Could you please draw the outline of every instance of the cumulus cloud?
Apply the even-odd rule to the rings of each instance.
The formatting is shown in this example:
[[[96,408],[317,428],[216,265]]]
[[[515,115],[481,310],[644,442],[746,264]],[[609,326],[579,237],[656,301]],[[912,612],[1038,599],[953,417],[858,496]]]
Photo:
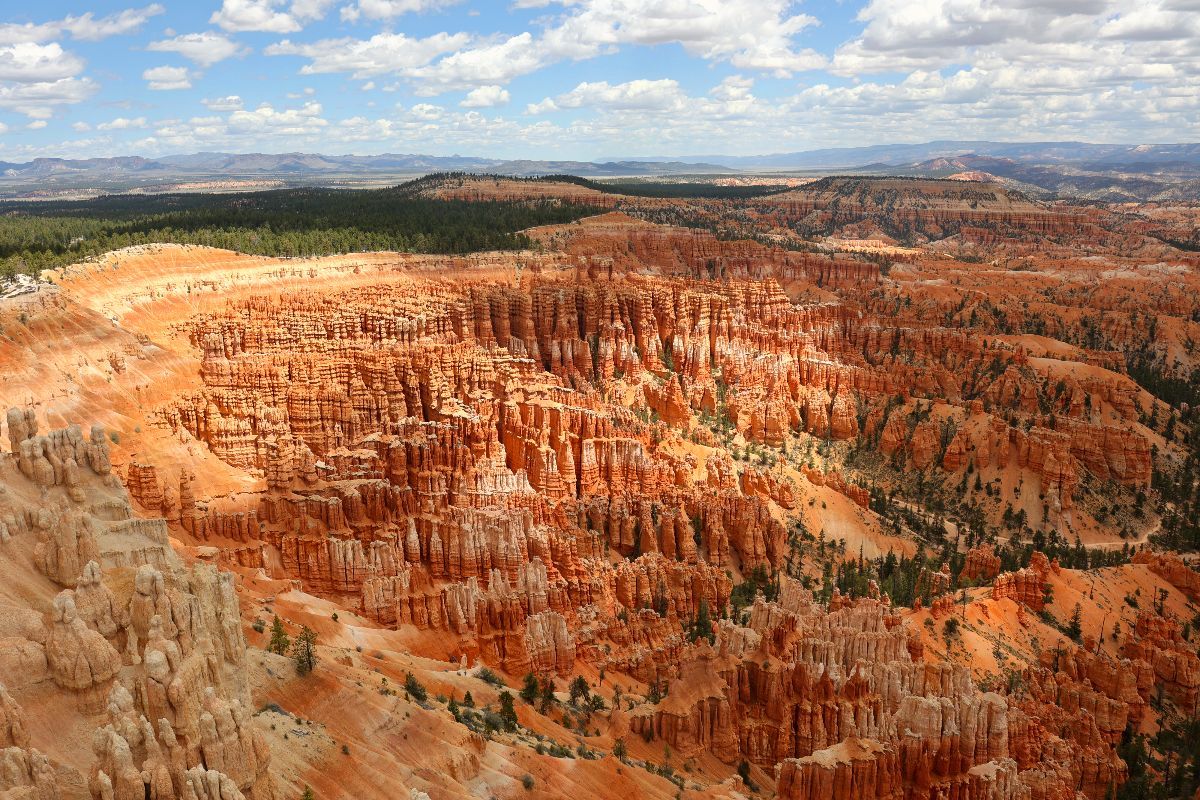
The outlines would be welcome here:
[[[56,80],[27,83],[0,83],[0,109],[9,109],[36,119],[45,119],[52,115],[55,108],[84,101],[95,93],[99,88],[97,84],[89,78],[69,77]]]
[[[451,4],[444,0],[221,0],[208,33],[159,35],[147,49],[188,58],[184,67],[154,67],[143,74],[152,89],[188,89],[203,68],[243,53],[232,32],[263,31],[281,34],[265,53],[294,59],[301,75],[341,74],[368,90],[399,91],[422,100],[377,119],[369,104],[349,119],[330,119],[296,81],[274,87],[274,103],[249,109],[237,95],[200,100],[200,116],[147,122],[149,132],[125,137],[125,145],[159,149],[310,147],[319,151],[357,142],[382,150],[566,155],[611,151],[617,142],[624,152],[771,152],[892,140],[986,138],[1095,138],[1150,141],[1196,140],[1200,126],[1200,0],[861,0],[854,32],[827,56],[810,49],[819,23],[793,0],[515,0],[516,8],[541,10],[526,28],[414,34],[405,16]],[[72,38],[112,36],[137,29],[158,5],[98,17],[88,14],[41,23],[0,25],[0,107],[41,121],[99,89],[85,74],[86,64],[66,46]],[[522,94],[516,79],[563,64],[664,46],[675,51],[671,71],[626,80],[624,71],[592,73],[543,95]],[[337,8],[345,20],[376,25],[370,32],[325,39],[292,35],[313,20],[331,16]],[[700,74],[705,65],[716,68],[707,92],[680,77],[681,69]],[[517,102],[527,114],[505,119],[504,107]],[[64,151],[85,146],[81,139],[60,144]]]
[[[151,18],[164,13],[166,8],[156,3],[140,9],[128,9],[109,15],[97,18],[91,11],[77,17],[68,16],[61,23],[63,29],[71,34],[73,38],[85,41],[99,41],[113,36],[130,34],[138,30]]]
[[[613,85],[605,81],[580,83],[570,91],[530,107],[531,113],[588,107],[597,107],[612,111],[622,111],[633,110],[650,112],[677,111],[683,108],[687,100],[677,81],[670,79],[648,80],[641,79]]]
[[[391,72],[408,81],[418,94],[430,96],[452,91],[470,91],[487,86],[500,86],[564,60],[582,60],[613,52],[625,45],[646,46],[679,44],[689,53],[709,61],[729,63],[741,69],[766,72],[782,77],[823,66],[826,59],[811,49],[796,46],[795,37],[819,21],[809,15],[790,13],[791,0],[547,0],[522,6],[560,6],[559,12],[544,21],[544,31],[484,36],[443,33],[416,41],[401,34],[381,33],[368,40],[334,39],[308,44],[280,43],[268,49],[267,53],[305,56],[312,59],[302,72],[348,72],[361,79]],[[383,18],[445,4],[437,0],[361,0],[343,9],[343,16],[352,19],[367,16]],[[414,42],[445,44],[435,49],[412,48]]]
[[[356,2],[343,7],[340,13],[343,20],[353,22],[365,18],[371,20],[386,20],[409,13],[429,11],[453,5],[460,0],[356,0]]]
[[[183,67],[160,66],[145,70],[141,76],[148,82],[148,87],[153,90],[179,90],[192,88],[191,77],[188,70]]]
[[[1057,135],[1078,139],[1080,130],[1102,130],[1105,141],[1123,136],[1149,140],[1167,119],[1174,119],[1174,139],[1195,137],[1194,116],[1189,137],[1184,96],[1200,93],[1200,16],[1184,6],[1200,7],[1195,0],[1056,0],[1047,4],[1025,0],[871,0],[857,13],[863,32],[837,48],[830,71],[857,80],[876,75],[889,77],[848,87],[813,86],[800,98],[839,108],[850,126],[857,118],[846,100],[899,119],[913,111],[912,124],[921,137],[936,138],[953,116],[960,120],[955,139],[971,128],[992,139],[1005,131],[1017,138]],[[1158,108],[1133,100],[1155,97]]]
[[[527,106],[526,113],[533,115],[559,111],[580,109],[596,112],[601,123],[610,124],[615,128],[648,126],[662,130],[687,127],[685,120],[695,120],[716,124],[727,124],[732,121],[755,118],[765,121],[778,111],[778,105],[761,102],[752,92],[753,80],[742,75],[734,75],[724,79],[703,96],[689,96],[674,79],[640,79],[614,84],[605,81],[580,83],[570,91]]]
[[[139,129],[147,127],[147,120],[145,116],[130,119],[130,118],[119,117],[107,122],[98,124],[95,129],[103,131],[114,131],[135,129]]]
[[[44,45],[31,42],[26,42],[0,47],[0,81],[9,81],[25,83],[53,81],[75,76],[84,68],[83,60],[65,50],[57,42]]]
[[[1200,3],[1196,9],[1187,10],[1147,3],[1140,4],[1121,13],[1101,26],[1099,34],[1103,38],[1138,41],[1174,41],[1194,38],[1200,35]]]
[[[83,60],[64,49],[56,42],[41,44],[34,42],[21,42],[0,47],[0,109],[9,109],[36,119],[44,119],[51,116],[56,107],[80,102],[93,94],[98,87],[94,81],[80,75],[84,68]]]
[[[506,104],[510,101],[510,93],[499,85],[487,85],[471,90],[459,105],[469,108],[481,108],[494,107]]]
[[[174,52],[204,67],[208,67],[223,60],[248,53],[248,49],[222,34],[210,31],[199,33],[183,34],[170,39],[153,42],[147,46],[148,50],[158,52]]]
[[[467,89],[483,85],[505,84],[517,77],[535,72],[553,62],[553,54],[537,42],[528,32],[459,50],[448,55],[433,63],[408,69],[404,74],[414,82],[418,93],[424,95],[436,95],[447,91]]]
[[[236,95],[229,95],[224,97],[212,99],[204,99],[200,102],[210,110],[220,112],[226,112],[240,110],[243,108],[243,102],[241,97]]]
[[[132,33],[139,29],[147,20],[165,12],[164,6],[156,3],[139,9],[127,9],[102,17],[96,17],[91,11],[79,16],[68,16],[62,19],[39,24],[27,23],[0,23],[0,45],[34,42],[45,42],[68,35],[75,39],[87,41],[97,41],[114,36]]]
[[[380,33],[365,41],[348,38],[322,40],[310,43],[295,43],[285,40],[266,48],[265,54],[275,56],[299,55],[311,60],[299,72],[306,75],[345,72],[360,80],[390,73],[403,73],[426,65],[440,55],[455,51],[466,45],[470,38],[466,33],[452,34],[440,33],[424,38],[411,38],[403,34]]]
[[[149,19],[164,12],[162,5],[152,4],[139,9],[128,9],[97,18],[92,12],[39,24],[0,24],[0,108],[18,112],[37,120],[45,120],[60,106],[82,102],[98,90],[97,82],[81,75],[85,67],[83,59],[62,47],[55,39],[67,36],[78,40],[95,41],[136,31]]]
[[[284,34],[293,33],[302,29],[304,21],[323,15],[328,3],[315,0],[301,0],[288,9],[281,0],[223,0],[222,6],[210,16],[209,22],[229,32],[245,32],[252,31]]]
[[[794,38],[805,29],[820,24],[816,18],[806,14],[791,14],[791,0],[556,0],[573,10],[545,33],[546,45],[571,57],[589,57],[611,46],[626,44],[646,45],[679,44],[690,54],[712,61],[727,61],[739,68],[765,71],[782,76],[823,66],[824,58],[811,49],[797,47]]]
[[[265,134],[281,136],[299,136],[315,134],[328,125],[328,121],[322,118],[322,106],[316,102],[310,102],[299,108],[277,110],[269,104],[263,104],[253,110],[242,110],[233,112],[228,119],[229,130],[236,134]]]
[[[999,0],[870,0],[856,16],[865,26],[862,34],[837,47],[831,70],[842,76],[943,69],[956,65],[997,66],[1021,63],[1037,66],[1060,64],[1103,66],[1114,59],[1134,62],[1156,58],[1155,52],[1139,46],[1143,42],[1194,40],[1200,33],[1200,22],[1195,14],[1184,14],[1171,3],[1190,3],[1196,0],[1148,0],[1134,4],[1125,0],[1061,0],[1051,3]],[[1182,51],[1176,51],[1175,58],[1187,58]]]

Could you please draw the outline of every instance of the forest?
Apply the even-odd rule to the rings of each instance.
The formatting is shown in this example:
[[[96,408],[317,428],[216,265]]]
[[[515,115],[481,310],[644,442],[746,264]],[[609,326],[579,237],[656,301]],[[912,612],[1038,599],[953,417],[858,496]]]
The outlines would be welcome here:
[[[433,200],[419,195],[427,183],[426,178],[391,188],[372,190],[295,189],[234,194],[111,195],[82,201],[0,202],[0,278],[18,273],[30,274],[84,260],[115,249],[149,243],[170,243],[203,245],[272,257],[306,257],[348,252],[387,251],[456,254],[476,251],[526,249],[534,243],[520,231],[534,226],[570,222],[598,211],[590,207],[556,202],[481,202]]]

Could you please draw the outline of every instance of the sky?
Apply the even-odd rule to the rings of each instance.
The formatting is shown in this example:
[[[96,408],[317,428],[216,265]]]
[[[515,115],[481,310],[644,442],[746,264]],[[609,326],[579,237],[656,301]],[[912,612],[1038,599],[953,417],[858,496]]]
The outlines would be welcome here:
[[[163,0],[153,3],[44,1],[0,4],[0,161],[24,161],[37,157],[159,156],[200,151],[454,154],[504,158],[592,160],[623,156],[755,155],[828,147],[951,139],[1157,143],[1200,141],[1200,0],[508,0]]]

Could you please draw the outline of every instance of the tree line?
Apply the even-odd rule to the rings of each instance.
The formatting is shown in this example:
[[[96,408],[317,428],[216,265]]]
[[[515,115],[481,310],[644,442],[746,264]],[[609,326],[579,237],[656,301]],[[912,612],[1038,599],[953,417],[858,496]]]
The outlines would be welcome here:
[[[43,269],[74,263],[123,247],[154,243],[205,245],[271,257],[303,257],[379,250],[446,254],[530,248],[535,243],[520,231],[533,226],[566,223],[597,212],[596,208],[554,201],[484,202],[432,199],[419,195],[426,183],[413,182],[396,187],[374,190],[296,189],[234,194],[115,195],[80,201],[0,203],[0,277],[17,273],[35,274]]]

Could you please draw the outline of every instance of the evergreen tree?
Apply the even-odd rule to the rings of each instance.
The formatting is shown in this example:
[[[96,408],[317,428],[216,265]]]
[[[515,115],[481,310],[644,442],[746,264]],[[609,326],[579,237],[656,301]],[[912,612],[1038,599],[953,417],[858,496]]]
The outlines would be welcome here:
[[[514,700],[513,696],[508,690],[500,692],[499,699],[500,706],[499,715],[503,721],[507,730],[514,730],[518,725],[518,718],[514,706]]]
[[[539,690],[539,683],[535,675],[531,671],[524,676],[523,688],[520,691],[520,696],[528,705],[533,705],[537,698]]]
[[[406,672],[404,688],[408,695],[419,702],[426,702],[428,695],[426,689],[411,672]]]
[[[289,650],[291,646],[291,641],[280,618],[275,614],[273,621],[270,640],[268,646],[268,651],[281,655],[285,655]]]
[[[715,634],[710,617],[707,600],[702,598],[699,605],[697,616],[690,633],[690,639],[694,642],[702,638],[707,639],[711,645],[715,640]]]
[[[301,632],[292,644],[292,655],[298,674],[302,676],[309,674],[315,667],[316,661],[315,646],[317,638],[317,634],[305,625]]]
[[[1076,603],[1069,621],[1064,630],[1067,636],[1073,640],[1078,642],[1081,637],[1081,607],[1079,603]]]
[[[570,698],[572,705],[577,705],[580,699],[587,700],[590,695],[590,688],[587,681],[581,676],[577,676],[571,683],[569,687]]]
[[[552,678],[547,677],[542,683],[540,693],[540,704],[539,709],[541,713],[545,714],[556,701],[554,684]]]

